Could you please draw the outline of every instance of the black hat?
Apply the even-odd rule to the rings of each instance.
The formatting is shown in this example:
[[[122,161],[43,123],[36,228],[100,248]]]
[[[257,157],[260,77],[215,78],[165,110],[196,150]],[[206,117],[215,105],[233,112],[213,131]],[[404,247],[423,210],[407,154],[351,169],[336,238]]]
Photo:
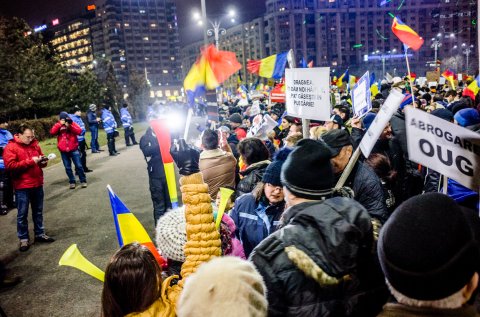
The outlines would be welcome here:
[[[450,122],[453,122],[454,117],[453,116],[452,112],[448,110],[443,108],[439,108],[439,109],[434,110],[430,113],[433,115],[440,118]]]
[[[331,155],[330,149],[323,143],[308,139],[299,141],[298,145],[290,154],[283,165],[281,173],[281,182],[291,193],[298,197],[315,200],[319,200],[326,196],[330,195],[334,186],[335,179],[330,161]]]
[[[470,280],[479,267],[479,247],[474,234],[473,226],[478,226],[478,221],[468,215],[469,211],[461,209],[450,197],[437,193],[428,193],[410,198],[398,207],[382,228],[378,244],[378,253],[382,269],[387,279],[394,289],[408,297],[419,300],[439,300],[452,295],[463,288]]]
[[[273,162],[268,165],[266,169],[262,178],[262,182],[271,184],[275,186],[280,186],[282,185],[280,176],[282,167],[285,161],[289,154],[292,150],[288,148],[284,148],[278,152]]]
[[[74,113],[78,111],[81,111],[80,107],[77,105],[76,104],[73,108],[72,113]]]
[[[343,119],[338,115],[335,114],[331,116],[329,120],[326,121],[328,122],[332,122],[339,125],[339,126],[343,126]]]
[[[69,117],[68,113],[66,112],[62,112],[59,114],[59,118],[60,120],[64,119],[68,119]]]
[[[322,139],[331,150],[332,154],[332,158],[338,155],[344,146],[351,145],[352,145],[352,142],[349,135],[345,130],[335,129],[329,131],[322,135],[321,139]]]
[[[242,122],[242,116],[240,114],[236,113],[232,114],[229,118],[229,121],[233,123],[242,124],[243,120]]]

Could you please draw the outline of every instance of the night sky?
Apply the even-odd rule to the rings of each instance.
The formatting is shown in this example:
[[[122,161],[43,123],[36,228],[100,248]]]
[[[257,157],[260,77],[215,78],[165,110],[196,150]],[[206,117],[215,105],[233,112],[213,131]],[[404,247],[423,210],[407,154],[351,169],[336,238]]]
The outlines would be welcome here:
[[[82,11],[85,6],[94,2],[94,0],[0,0],[0,15],[17,16],[25,19],[31,26],[39,25],[51,21],[52,19],[66,17],[75,15]],[[247,21],[252,18],[259,16],[265,11],[265,1],[259,0],[206,0],[207,14],[213,17],[227,12],[228,8],[234,7],[238,13],[238,19],[242,21]],[[181,42],[186,43],[201,39],[202,35],[200,30],[192,21],[192,8],[196,7],[200,10],[200,0],[176,0],[178,13]]]

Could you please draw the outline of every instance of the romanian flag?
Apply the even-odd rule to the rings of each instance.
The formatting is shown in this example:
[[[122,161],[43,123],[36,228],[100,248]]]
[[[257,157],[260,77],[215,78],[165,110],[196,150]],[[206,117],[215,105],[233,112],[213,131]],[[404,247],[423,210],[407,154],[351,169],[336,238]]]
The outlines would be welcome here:
[[[149,122],[157,138],[160,150],[165,171],[166,178],[168,190],[172,207],[174,208],[178,207],[178,198],[176,180],[173,157],[170,153],[171,143],[170,131],[169,131],[167,123],[165,119],[157,119]]]
[[[454,72],[449,69],[446,69],[442,74],[443,77],[447,79],[450,83],[453,89],[455,89],[454,81],[455,77],[456,77]]]
[[[376,77],[374,72],[372,72],[370,76],[370,86],[371,96],[375,97],[379,92],[378,82],[377,84],[376,81]]]
[[[201,50],[201,54],[197,60],[192,66],[184,81],[184,88],[187,94],[188,99],[190,103],[197,97],[205,93],[206,90],[212,89],[216,88],[233,74],[241,69],[241,65],[236,58],[235,53],[226,51],[220,51],[212,44]]]
[[[424,39],[417,34],[414,30],[407,25],[402,22],[399,17],[394,17],[392,27],[392,32],[398,37],[400,41],[417,52],[420,49],[424,42]]]
[[[476,96],[480,90],[480,75],[476,77],[468,87],[464,89],[462,96],[467,96],[471,98],[474,102]]]
[[[336,84],[338,88],[339,86],[339,88],[343,86],[343,82],[348,82],[349,80],[349,71],[348,69],[337,79]]]
[[[357,80],[356,76],[350,75],[349,78],[349,82],[348,80],[350,88],[353,89],[353,88],[358,80]]]
[[[165,267],[166,263],[165,259],[161,257],[156,248],[145,229],[135,216],[116,195],[110,185],[107,186],[115,225],[120,247],[131,243],[136,242],[148,248],[155,257],[161,266]]]
[[[287,60],[287,56],[288,52],[283,52],[285,53],[276,54],[260,60],[249,60],[247,63],[247,68],[250,73],[257,74],[262,77],[269,78],[277,79],[281,79],[283,76]]]

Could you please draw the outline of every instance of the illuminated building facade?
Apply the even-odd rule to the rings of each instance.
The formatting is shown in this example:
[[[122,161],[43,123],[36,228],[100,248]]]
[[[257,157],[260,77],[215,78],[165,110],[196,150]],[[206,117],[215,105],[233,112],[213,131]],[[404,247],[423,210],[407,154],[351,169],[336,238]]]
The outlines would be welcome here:
[[[70,73],[80,73],[87,69],[91,69],[93,65],[93,50],[91,34],[90,21],[86,18],[77,18],[66,23],[57,25],[51,28],[51,32],[53,32],[53,38],[50,42],[61,65],[65,67]]]

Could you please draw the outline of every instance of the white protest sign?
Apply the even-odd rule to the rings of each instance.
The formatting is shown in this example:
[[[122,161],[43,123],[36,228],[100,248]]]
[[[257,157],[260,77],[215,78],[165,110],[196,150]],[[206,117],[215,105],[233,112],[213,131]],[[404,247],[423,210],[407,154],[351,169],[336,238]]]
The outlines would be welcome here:
[[[409,159],[434,170],[442,174],[475,191],[479,191],[480,181],[480,135],[474,132],[429,114],[423,111],[415,109],[411,107],[406,107],[406,125]]]
[[[326,67],[322,68],[298,68],[285,70],[286,96],[286,108],[288,115],[294,116],[304,119],[311,119],[324,121],[329,120],[331,114],[330,93],[330,68]]]
[[[446,78],[444,77],[440,77],[439,80],[439,84],[441,85],[445,85],[446,81]]]
[[[252,105],[250,109],[250,116],[254,116],[258,115],[261,111],[260,107],[260,103],[259,100],[255,100]]]
[[[368,158],[372,150],[378,139],[390,120],[397,110],[402,102],[405,96],[401,92],[396,89],[392,89],[389,95],[384,104],[380,109],[373,122],[365,134],[360,144],[360,148],[364,156]]]
[[[463,75],[462,74],[458,74],[458,78],[457,76],[458,81],[462,81],[463,79]]]
[[[363,116],[369,112],[372,108],[370,86],[370,76],[368,70],[354,86],[352,99],[353,105],[354,115],[359,118]]]
[[[425,77],[421,77],[417,79],[417,84],[421,86],[424,86],[427,82],[427,78]]]

